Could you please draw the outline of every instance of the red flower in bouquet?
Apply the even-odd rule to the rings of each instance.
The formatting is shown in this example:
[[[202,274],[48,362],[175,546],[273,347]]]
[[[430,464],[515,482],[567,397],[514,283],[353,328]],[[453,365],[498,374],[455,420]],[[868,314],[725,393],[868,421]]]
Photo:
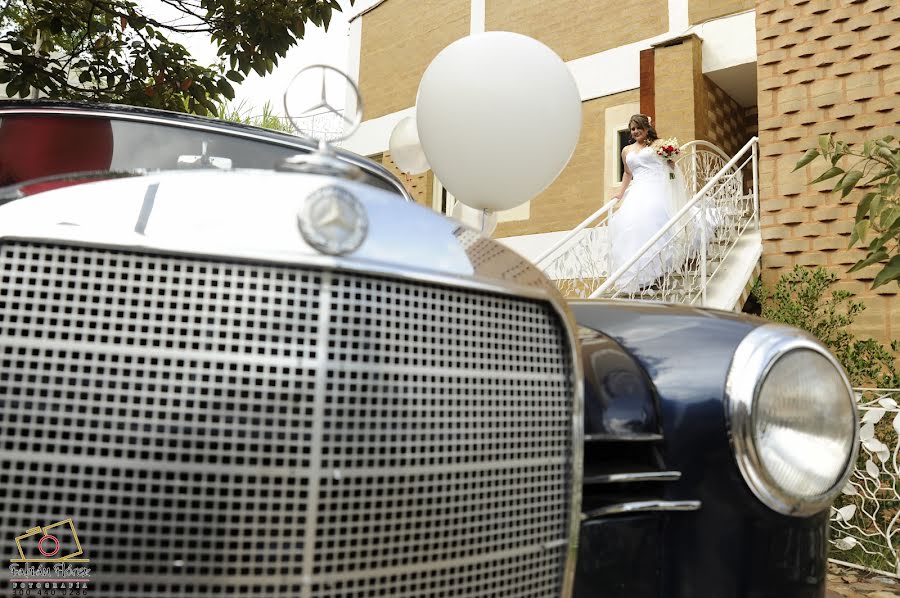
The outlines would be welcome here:
[[[656,152],[661,158],[667,161],[671,161],[680,154],[679,144],[677,138],[670,138],[668,139],[660,140],[656,146]],[[674,172],[670,172],[669,174],[670,180],[675,178]]]

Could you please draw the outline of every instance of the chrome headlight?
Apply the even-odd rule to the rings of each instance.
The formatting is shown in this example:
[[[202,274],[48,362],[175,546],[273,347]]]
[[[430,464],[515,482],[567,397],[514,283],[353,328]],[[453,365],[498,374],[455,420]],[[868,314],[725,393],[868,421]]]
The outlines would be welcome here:
[[[740,344],[733,358],[726,385],[726,410],[729,416],[730,436],[741,473],[756,496],[773,510],[787,515],[806,516],[822,511],[829,506],[845,483],[857,453],[857,422],[855,397],[845,373],[837,361],[818,341],[795,329],[778,325],[766,325],[752,331]]]

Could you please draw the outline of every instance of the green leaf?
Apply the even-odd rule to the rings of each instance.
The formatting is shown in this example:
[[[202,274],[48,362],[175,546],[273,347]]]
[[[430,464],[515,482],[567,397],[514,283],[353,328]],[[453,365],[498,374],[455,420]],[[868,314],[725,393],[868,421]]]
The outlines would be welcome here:
[[[828,155],[831,144],[831,133],[823,135],[820,135],[818,141],[820,150],[822,155]]]
[[[886,147],[879,147],[876,153],[876,155],[880,156],[888,160],[893,163],[894,159],[893,153],[890,148]]]
[[[858,182],[863,176],[863,172],[858,170],[852,170],[846,174],[843,180],[841,187],[843,189],[842,193],[842,197],[846,197],[855,187]]]
[[[871,201],[869,210],[871,214],[880,214],[880,209],[884,198],[883,194],[875,194]]]
[[[888,239],[885,235],[874,238],[868,247],[868,251],[870,254],[877,251],[882,248]]]
[[[848,270],[848,273],[856,272],[866,267],[884,260],[888,259],[888,255],[886,251],[880,250],[870,254],[865,258],[856,263],[853,267]]]
[[[810,163],[820,155],[819,151],[816,149],[809,149],[804,155],[796,164],[793,170],[795,171]]]
[[[848,246],[848,248],[851,248],[859,241],[865,242],[869,226],[869,220],[862,220],[857,222],[853,229]]]
[[[231,70],[226,73],[226,77],[231,80],[237,83],[241,83],[244,79],[244,76],[233,70]]]
[[[235,96],[235,92],[233,88],[226,79],[222,78],[217,81],[217,88],[221,94],[229,100],[233,100]]]
[[[873,289],[892,281],[900,279],[900,255],[894,255],[889,262],[874,279],[872,286]]]
[[[821,175],[812,181],[811,184],[813,184],[827,180],[843,173],[844,173],[844,170],[838,167],[832,167]]]
[[[856,214],[855,218],[856,222],[860,221],[865,217],[869,210],[872,201],[876,194],[874,192],[870,192],[865,195],[862,199],[858,205]]]
[[[882,230],[890,230],[896,225],[900,216],[900,207],[894,206],[887,206],[881,213],[879,217],[879,225]]]
[[[894,169],[884,169],[875,175],[864,184],[870,185],[877,181],[889,176],[890,176],[894,173]]]
[[[204,98],[199,102],[212,114],[216,114],[218,111],[218,107],[213,101],[208,98]]]

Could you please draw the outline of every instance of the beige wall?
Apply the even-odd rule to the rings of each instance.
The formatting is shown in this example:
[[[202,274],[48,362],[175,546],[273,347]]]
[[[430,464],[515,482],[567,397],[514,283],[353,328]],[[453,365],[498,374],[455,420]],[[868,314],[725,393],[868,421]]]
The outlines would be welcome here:
[[[760,174],[761,219],[763,240],[763,279],[770,283],[795,264],[826,267],[842,278],[842,287],[854,292],[869,307],[858,319],[857,334],[886,340],[900,338],[900,308],[896,285],[886,285],[875,292],[869,290],[876,266],[848,275],[846,270],[864,254],[860,249],[847,250],[858,194],[842,199],[830,192],[833,181],[810,186],[809,182],[825,169],[821,160],[793,173],[794,165],[808,148],[816,146],[818,134],[835,133],[837,138],[853,144],[890,134],[900,137],[900,38],[900,4],[895,0],[869,0],[855,3],[820,0],[794,5],[778,0],[762,0],[757,4],[758,98],[761,161]]]
[[[365,103],[365,120],[373,119],[414,105],[419,82],[424,71],[436,55],[451,42],[470,34],[470,0],[388,0],[361,17],[362,27],[359,86]]]
[[[573,157],[558,179],[546,190],[531,202],[529,220],[500,223],[494,236],[498,238],[571,229],[603,205],[608,198],[604,189],[604,164],[605,152],[614,152],[615,148],[605,148],[605,112],[607,108],[623,104],[640,101],[638,89],[582,103],[583,115],[581,136]]]
[[[691,24],[695,24],[719,17],[749,10],[755,8],[755,0],[689,0],[689,20]]]
[[[668,30],[668,0],[641,0],[639,8],[627,9],[621,0],[558,0],[554,2],[543,0],[485,0],[486,31],[500,30],[517,32],[534,38],[549,46],[566,61],[586,56],[664,33]]]
[[[656,47],[654,51],[655,107],[654,127],[662,138],[677,137],[682,144],[704,136],[703,124],[706,120],[706,89],[702,72],[701,41],[693,35],[681,39],[679,43]]]

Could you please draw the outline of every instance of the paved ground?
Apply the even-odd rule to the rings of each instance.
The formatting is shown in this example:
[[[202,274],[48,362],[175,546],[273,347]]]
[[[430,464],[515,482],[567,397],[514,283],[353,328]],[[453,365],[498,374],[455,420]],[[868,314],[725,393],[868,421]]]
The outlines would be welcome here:
[[[826,598],[900,598],[900,580],[877,575],[871,575],[859,570],[843,567],[833,564],[829,564],[828,587]]]

